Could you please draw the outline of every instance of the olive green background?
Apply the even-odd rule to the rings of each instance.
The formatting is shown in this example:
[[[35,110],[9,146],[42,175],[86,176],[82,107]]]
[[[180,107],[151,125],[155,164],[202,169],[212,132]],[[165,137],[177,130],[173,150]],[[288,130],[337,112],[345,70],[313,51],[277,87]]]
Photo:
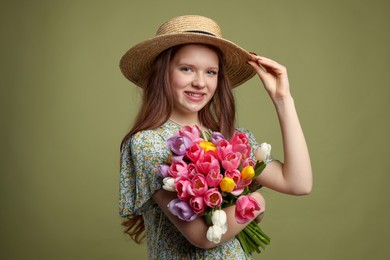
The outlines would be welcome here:
[[[297,197],[280,194],[267,189],[262,190],[268,204],[262,227],[272,238],[272,244],[257,259],[389,259],[389,171],[387,166],[390,140],[389,106],[390,32],[389,2],[376,0],[366,1],[339,0],[323,1],[93,1],[1,1],[0,13],[1,53],[0,101],[1,129],[0,199],[1,203],[0,259],[146,259],[146,245],[137,246],[123,235],[117,210],[118,185],[119,143],[128,130],[137,110],[140,92],[121,75],[118,65],[121,55],[134,44],[153,35],[160,24],[171,17],[184,14],[199,14],[211,17],[221,25],[225,37],[252,51],[280,62],[288,68],[292,91],[311,153],[314,175],[314,188],[311,196]],[[283,160],[280,134],[275,111],[257,76],[234,91],[237,98],[239,125],[253,131],[259,141],[272,143],[274,156]]]

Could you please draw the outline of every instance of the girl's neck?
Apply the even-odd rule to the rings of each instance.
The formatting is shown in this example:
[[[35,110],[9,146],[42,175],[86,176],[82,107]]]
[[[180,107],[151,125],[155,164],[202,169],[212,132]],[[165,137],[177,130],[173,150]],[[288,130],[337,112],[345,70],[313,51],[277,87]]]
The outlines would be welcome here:
[[[171,114],[171,115],[169,118],[170,121],[174,123],[183,127],[184,126],[191,126],[196,125],[200,128],[202,128],[202,125],[199,119],[197,114],[193,116],[182,116],[175,114]]]

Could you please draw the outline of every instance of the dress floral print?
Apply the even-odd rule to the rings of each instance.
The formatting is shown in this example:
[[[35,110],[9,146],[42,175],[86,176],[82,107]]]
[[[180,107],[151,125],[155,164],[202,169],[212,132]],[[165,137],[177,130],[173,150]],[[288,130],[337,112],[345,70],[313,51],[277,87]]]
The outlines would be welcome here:
[[[121,151],[120,190],[119,207],[121,217],[126,218],[136,215],[142,214],[144,219],[148,253],[149,259],[246,259],[245,254],[239,242],[235,237],[221,245],[210,249],[204,249],[196,247],[187,241],[152,199],[153,193],[162,188],[162,180],[157,174],[157,166],[161,164],[166,163],[169,156],[169,151],[165,146],[166,140],[177,132],[182,127],[170,121],[168,121],[161,126],[153,130],[140,131],[127,140]],[[247,134],[249,138],[250,144],[253,148],[251,156],[253,157],[253,152],[258,146],[253,134],[243,129],[239,129]]]

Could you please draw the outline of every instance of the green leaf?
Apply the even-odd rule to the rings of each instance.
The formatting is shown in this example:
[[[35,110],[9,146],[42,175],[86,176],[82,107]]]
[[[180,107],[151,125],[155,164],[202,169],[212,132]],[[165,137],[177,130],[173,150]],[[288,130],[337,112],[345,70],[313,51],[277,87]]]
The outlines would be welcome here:
[[[266,165],[263,161],[257,161],[255,167],[255,176],[253,177],[256,177],[260,175],[264,169],[265,169]]]
[[[213,211],[214,210],[209,210],[207,211],[206,211],[205,215],[205,219],[206,225],[211,226],[213,225],[212,220],[211,222]]]

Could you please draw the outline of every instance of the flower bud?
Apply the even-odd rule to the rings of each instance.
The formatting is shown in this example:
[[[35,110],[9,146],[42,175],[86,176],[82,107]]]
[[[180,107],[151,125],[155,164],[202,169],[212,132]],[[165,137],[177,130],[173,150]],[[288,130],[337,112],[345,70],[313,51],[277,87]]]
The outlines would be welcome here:
[[[208,229],[206,235],[208,240],[213,242],[215,243],[219,243],[221,240],[222,234],[223,232],[222,227],[215,225],[208,227]]]
[[[221,181],[220,183],[220,187],[223,192],[229,192],[233,191],[234,187],[235,187],[235,183],[233,179],[228,177],[224,177]]]
[[[256,149],[255,154],[255,156],[258,161],[264,161],[270,156],[271,152],[271,145],[267,143],[263,143]]]
[[[241,172],[241,177],[246,180],[249,180],[253,178],[255,174],[254,168],[252,166],[248,165],[249,166],[244,167]]]
[[[168,191],[172,191],[172,192],[176,191],[175,188],[175,178],[171,177],[167,177],[163,179],[163,189],[167,190]]]
[[[226,211],[220,210],[215,210],[212,215],[212,216],[211,220],[213,224],[221,227],[225,225],[227,221],[227,216],[225,212]]]
[[[215,152],[217,149],[215,145],[211,142],[205,141],[201,141],[199,144],[199,146],[203,148],[205,152],[210,151],[210,150]]]

